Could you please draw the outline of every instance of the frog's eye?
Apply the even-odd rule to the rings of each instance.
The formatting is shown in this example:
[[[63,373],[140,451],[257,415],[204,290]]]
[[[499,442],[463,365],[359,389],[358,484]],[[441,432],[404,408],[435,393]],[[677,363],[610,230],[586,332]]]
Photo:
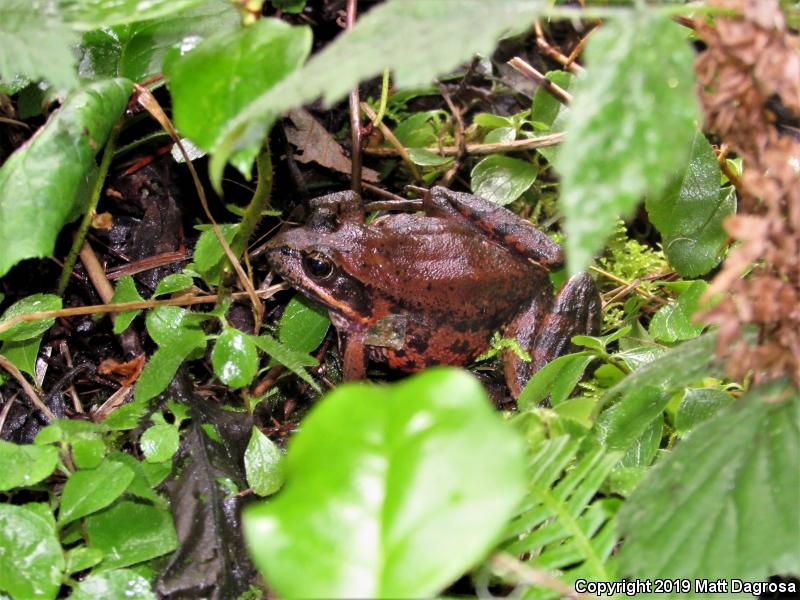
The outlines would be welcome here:
[[[331,258],[320,252],[311,252],[303,257],[303,267],[309,275],[318,279],[327,279],[333,274],[335,265]]]

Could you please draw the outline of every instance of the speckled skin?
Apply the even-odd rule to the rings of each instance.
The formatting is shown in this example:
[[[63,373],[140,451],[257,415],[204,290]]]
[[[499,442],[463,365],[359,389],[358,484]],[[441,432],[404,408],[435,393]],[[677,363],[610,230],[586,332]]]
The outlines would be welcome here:
[[[368,359],[409,373],[434,364],[465,365],[487,349],[492,333],[509,324],[505,334],[517,337],[524,348],[532,350],[533,363],[522,362],[511,353],[506,357],[506,377],[513,395],[517,396],[532,372],[569,349],[569,338],[579,333],[591,333],[596,329],[599,315],[599,298],[592,279],[583,274],[569,282],[555,303],[547,271],[564,263],[561,248],[533,226],[507,210],[474,196],[435,187],[425,201],[425,214],[392,214],[365,225],[355,196],[347,191],[312,200],[313,215],[305,226],[283,232],[270,241],[266,255],[274,271],[301,292],[327,306],[343,347],[345,378],[364,378]],[[313,275],[306,262],[311,255],[332,267],[323,277]]]

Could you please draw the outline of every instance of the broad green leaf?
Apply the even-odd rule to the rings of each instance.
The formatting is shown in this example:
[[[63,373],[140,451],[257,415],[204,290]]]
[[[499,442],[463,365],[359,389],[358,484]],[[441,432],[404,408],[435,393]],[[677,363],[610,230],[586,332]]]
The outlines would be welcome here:
[[[500,128],[513,127],[513,120],[508,117],[497,115],[490,113],[479,113],[473,116],[473,123],[485,128],[493,129],[496,128]]]
[[[570,110],[570,106],[561,103],[540,86],[536,92],[533,100],[530,119],[536,129],[540,129],[549,133],[563,132]],[[567,71],[549,71],[545,76],[566,91],[570,91],[576,77]],[[550,164],[554,162],[561,146],[548,146],[537,149],[539,153],[547,159]]]
[[[583,375],[585,370],[596,356],[588,352],[579,352],[559,357],[546,365],[540,370],[534,374],[524,388],[518,400],[518,407],[522,410],[535,408],[536,404],[549,396],[551,405],[555,407],[567,399]]]
[[[153,353],[146,364],[136,383],[134,394],[135,402],[144,402],[153,398],[165,390],[175,376],[179,367],[193,350],[185,347],[160,348]]]
[[[17,342],[3,342],[0,346],[0,355],[4,356],[10,361],[19,369],[35,378],[35,366],[43,335],[40,335],[33,338]]]
[[[620,462],[621,468],[627,468],[645,466],[649,466],[655,458],[660,446],[664,428],[664,418],[663,411],[657,413],[655,416],[632,443],[627,444],[627,448],[623,457]],[[615,434],[616,441],[620,440],[619,429]]]
[[[216,341],[211,356],[212,364],[215,373],[223,383],[234,389],[240,388],[249,385],[252,381],[258,369],[258,355],[254,336],[246,334],[234,328],[226,328]]]
[[[490,54],[500,36],[525,29],[538,17],[543,2],[539,0],[495,0],[491,2],[465,2],[461,0],[390,0],[370,10],[358,20],[353,30],[336,38],[306,64],[269,90],[250,101],[228,125],[214,144],[215,152],[210,165],[212,180],[218,186],[224,166],[236,151],[261,143],[276,117],[287,109],[307,103],[321,95],[327,104],[337,101],[362,80],[378,75],[385,69],[392,69],[397,86],[407,88],[425,86],[437,76],[454,68],[477,53]]]
[[[131,570],[119,569],[92,574],[79,582],[73,591],[70,600],[96,600],[100,599],[117,600],[156,600],[157,596],[152,590],[149,581],[139,574]]]
[[[720,389],[710,388],[692,388],[686,390],[675,416],[675,429],[681,435],[685,435],[699,424],[713,416],[723,408],[734,401],[734,397]]]
[[[147,413],[149,409],[147,400],[136,400],[124,404],[116,409],[103,421],[111,430],[120,431],[133,429],[139,426],[142,419]]]
[[[244,457],[245,470],[248,484],[258,496],[266,496],[274,494],[283,486],[285,479],[285,467],[282,452],[271,440],[254,426]]]
[[[224,0],[207,0],[200,5],[152,20],[98,29],[84,33],[81,45],[80,74],[85,77],[95,78],[110,77],[126,77],[135,81],[141,81],[161,72],[165,56],[170,52],[186,53],[203,39],[219,32],[237,28],[241,20],[239,11],[233,4]]]
[[[601,414],[595,432],[598,440],[605,446],[613,450],[627,450],[647,429],[656,418],[661,416],[669,401],[671,395],[655,385],[645,385],[633,389],[619,401]]]
[[[62,106],[26,145],[19,148],[0,168],[0,247],[4,248],[0,256],[0,276],[5,275],[12,266],[25,258],[49,256],[53,251],[56,238],[63,225],[77,213],[85,198],[79,196],[80,192],[88,183],[96,166],[94,155],[103,148],[112,126],[125,110],[132,83],[121,79],[103,81],[90,85],[70,95]]]
[[[324,308],[303,296],[297,293],[286,306],[278,324],[277,331],[279,341],[294,350],[305,353],[309,353],[318,348],[324,339],[330,326],[330,320],[327,312]]]
[[[619,558],[620,576],[643,578],[668,578],[741,579],[747,581],[763,581],[773,574],[788,574],[800,572],[800,414],[800,398],[796,389],[780,381],[753,389],[747,396],[698,426],[652,469],[623,507],[620,516],[621,531],[625,539]]]
[[[65,557],[66,561],[65,572],[70,574],[85,570],[98,564],[103,559],[103,553],[98,550],[84,546],[78,546],[67,551]],[[69,597],[74,598],[74,595]]]
[[[145,471],[145,465],[149,465],[153,463],[141,462],[129,454],[120,451],[116,451],[109,455],[109,460],[122,463],[129,467],[134,473],[134,477],[126,490],[126,494],[130,494],[150,501],[157,505],[164,505],[163,499],[152,489],[152,485]],[[171,459],[166,464],[172,465]]]
[[[555,165],[562,177],[561,207],[566,218],[565,232],[569,273],[574,274],[583,271],[614,227],[616,217],[631,213],[643,195],[659,195],[674,172],[683,165],[688,155],[698,114],[693,72],[694,54],[682,30],[665,15],[649,11],[634,11],[604,24],[589,40],[586,50],[586,75],[576,81],[574,98],[566,123],[567,139],[558,154]]]
[[[157,306],[148,312],[146,319],[146,326],[149,336],[161,347],[173,347],[178,346],[197,347],[205,344],[205,335],[199,324],[199,319],[203,318],[202,314],[197,314],[176,306]]]
[[[62,308],[61,298],[53,294],[46,294],[38,293],[26,297],[16,302],[7,309],[0,318],[0,323],[6,322],[17,316],[36,312],[58,310]],[[0,340],[16,342],[32,339],[46,332],[55,322],[54,318],[31,321],[22,321],[0,333]]]
[[[58,449],[52,446],[44,446],[25,444],[18,444],[0,440],[0,491],[7,491],[17,487],[30,486],[39,482],[48,477],[56,468],[59,456]]]
[[[481,559],[491,548],[524,493],[526,479],[521,438],[495,412],[478,382],[463,371],[442,368],[430,370],[392,386],[342,385],[317,404],[290,443],[287,458],[287,482],[280,494],[266,503],[251,506],[244,516],[245,534],[255,560],[272,588],[283,597],[432,597]]]
[[[166,63],[166,69],[173,101],[174,118],[178,129],[201,149],[211,152],[217,151],[219,140],[235,117],[254,100],[268,91],[303,63],[311,50],[312,37],[311,30],[304,26],[293,27],[277,19],[261,19],[250,26],[211,37],[203,41],[192,51]],[[240,160],[236,166],[249,176],[252,161],[263,143],[259,140],[240,150]]]
[[[512,127],[502,127],[490,131],[484,138],[483,142],[487,144],[494,143],[510,142],[515,140],[517,136],[516,128]]]
[[[409,148],[408,153],[409,157],[413,163],[420,166],[435,167],[443,166],[453,162],[453,157],[437,155],[423,148]]]
[[[677,299],[662,307],[654,314],[649,326],[648,332],[655,341],[672,343],[697,337],[704,328],[704,324],[693,322],[692,317],[700,309],[700,300],[709,285],[704,281],[699,280],[692,283]]]
[[[78,37],[63,21],[61,15],[45,0],[4,0],[0,5],[0,77],[6,81],[12,81],[20,75],[32,81],[44,79],[59,88],[71,89],[75,87],[78,83],[72,46],[77,43]]]
[[[51,522],[36,511],[23,506],[0,504],[0,590],[8,592],[14,599],[37,600],[51,600],[55,598],[61,586],[62,574],[65,566],[63,553],[54,528]]]
[[[80,469],[93,469],[99,466],[105,456],[107,449],[105,442],[101,437],[85,437],[72,440],[70,444],[72,452],[72,456],[76,467]]]
[[[122,275],[118,281],[114,293],[110,302],[111,304],[132,302],[144,300],[139,293],[132,277],[128,275]],[[132,310],[118,313],[114,319],[113,332],[119,334],[126,330],[137,315],[141,313],[141,310]]]
[[[537,167],[531,162],[496,154],[487,157],[478,162],[471,172],[471,188],[474,194],[501,205],[505,205],[511,203],[528,190],[535,180],[538,173]]]
[[[305,367],[317,365],[317,361],[306,353],[297,351],[285,345],[269,335],[262,335],[253,339],[257,346],[274,360],[282,364],[308,384],[316,391],[321,391],[318,385],[311,377],[306,370]]]
[[[438,140],[437,132],[431,120],[438,114],[438,111],[423,111],[421,112],[416,112],[398,123],[393,132],[395,136],[401,144],[407,148],[422,148],[428,146],[435,145]]]
[[[174,273],[176,274],[169,275],[160,280],[153,295],[154,298],[165,295],[183,291],[190,289],[193,285],[193,279],[190,275],[183,273]]]
[[[180,442],[180,437],[177,428],[172,425],[166,424],[159,424],[150,427],[141,434],[140,441],[140,445],[146,461],[152,463],[159,463],[171,459],[177,450]]]
[[[195,245],[193,261],[186,267],[197,271],[206,283],[213,287],[219,285],[221,269],[227,260],[225,253],[213,230],[209,228],[202,232]],[[237,224],[220,224],[219,227],[223,237],[230,245],[238,228]]]
[[[90,470],[79,470],[71,475],[64,487],[59,511],[58,520],[61,526],[102,509],[109,505],[121,495],[132,481],[134,474],[127,466],[118,462],[106,461],[97,468]]]
[[[171,514],[165,510],[146,504],[129,501],[122,501],[109,508],[86,519],[86,527],[90,547],[98,549],[105,553],[105,557],[100,566],[104,569],[112,569],[135,564],[173,551],[177,545],[177,537]]]
[[[705,274],[719,263],[728,237],[722,226],[722,220],[736,212],[736,195],[732,188],[720,189],[721,171],[715,152],[701,131],[695,131],[688,162],[678,171],[680,175],[674,179],[662,194],[648,196],[646,206],[650,220],[662,235],[664,251],[671,265],[684,277],[695,277]]]
[[[73,28],[88,30],[150,19],[162,18],[168,15],[202,3],[205,0],[148,0],[144,2],[137,0],[58,0],[58,5],[64,19],[68,21]]]

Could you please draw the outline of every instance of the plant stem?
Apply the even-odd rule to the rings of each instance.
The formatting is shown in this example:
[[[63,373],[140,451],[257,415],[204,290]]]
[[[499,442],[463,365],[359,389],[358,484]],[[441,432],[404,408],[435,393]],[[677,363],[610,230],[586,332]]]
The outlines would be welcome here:
[[[58,284],[57,292],[59,296],[63,295],[70,278],[80,250],[86,237],[92,218],[95,213],[115,149],[116,141],[123,124],[123,119],[119,119],[112,129],[105,147],[97,175],[91,193],[88,204],[64,265]]]
[[[247,207],[231,244],[231,248],[236,256],[240,257],[244,254],[249,240],[256,228],[261,217],[261,213],[268,207],[271,195],[273,176],[271,153],[270,147],[266,144],[264,149],[257,155],[256,162],[258,175],[257,186]]]

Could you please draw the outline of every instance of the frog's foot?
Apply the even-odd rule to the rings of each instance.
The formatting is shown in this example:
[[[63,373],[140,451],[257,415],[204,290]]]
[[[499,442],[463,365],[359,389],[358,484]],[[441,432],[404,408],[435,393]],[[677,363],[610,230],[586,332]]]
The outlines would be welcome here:
[[[506,331],[507,335],[516,339],[522,348],[528,350],[531,356],[531,361],[527,362],[517,357],[512,350],[505,351],[505,372],[506,380],[513,397],[518,397],[530,377],[550,361],[573,350],[571,338],[576,335],[595,335],[599,329],[601,312],[601,301],[595,283],[588,274],[584,273],[572,277],[562,288],[550,308],[548,298],[537,297],[528,309],[515,318]]]

